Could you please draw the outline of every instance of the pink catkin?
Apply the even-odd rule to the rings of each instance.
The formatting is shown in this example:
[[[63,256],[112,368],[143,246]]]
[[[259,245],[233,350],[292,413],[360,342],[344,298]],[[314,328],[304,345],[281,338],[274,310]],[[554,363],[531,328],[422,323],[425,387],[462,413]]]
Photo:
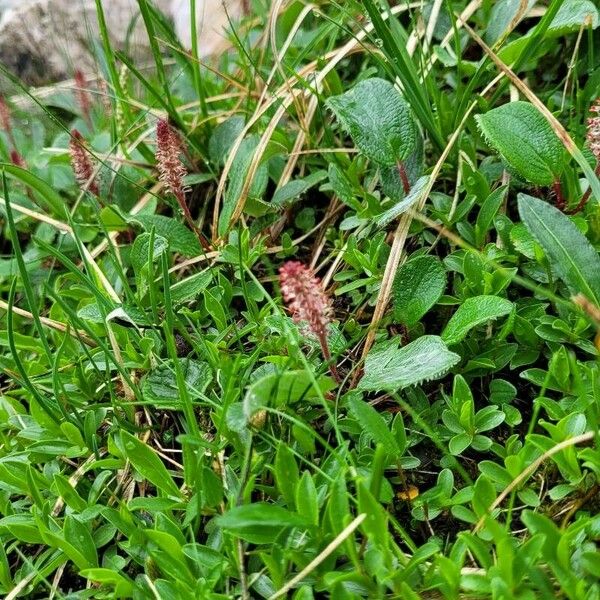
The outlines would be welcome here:
[[[156,157],[160,180],[171,193],[176,197],[180,204],[185,205],[185,190],[183,182],[184,177],[187,175],[187,171],[180,159],[182,149],[180,138],[165,119],[159,119],[157,126],[157,144]]]
[[[596,115],[588,118],[586,140],[589,148],[596,160],[595,174],[600,177],[600,97],[590,108],[590,112]],[[587,203],[591,194],[591,186],[585,191],[576,207],[566,212],[569,214],[575,214],[581,211]]]
[[[330,300],[323,289],[320,280],[310,268],[297,261],[288,261],[280,269],[280,285],[283,298],[290,311],[295,322],[303,324],[316,336],[320,344],[325,360],[329,361],[331,357],[327,339],[327,329],[331,321],[332,309]],[[331,372],[335,379],[340,380],[334,365],[330,365]]]
[[[175,196],[189,226],[195,233],[201,245],[205,251],[210,249],[210,245],[195,223],[186,202],[184,181],[187,171],[180,158],[183,149],[181,139],[176,131],[163,119],[159,119],[157,123],[156,136],[157,147],[156,154],[157,167],[159,172],[159,179],[168,191]]]
[[[594,113],[595,116],[589,118],[587,124],[587,143],[589,148],[594,155],[597,161],[600,162],[600,99],[598,99],[590,109],[590,112]]]
[[[19,152],[15,150],[11,150],[10,153],[10,159],[12,164],[16,166],[24,169],[28,167],[27,166],[24,159],[19,153]]]
[[[11,115],[10,110],[3,96],[0,95],[0,128],[4,131],[9,134],[12,132],[11,119]]]
[[[87,82],[82,70],[76,70],[74,74],[76,98],[83,116],[89,125],[91,125],[91,103],[89,94],[87,90]]]
[[[83,137],[78,130],[73,129],[71,133],[71,139],[69,145],[71,158],[71,162],[74,174],[77,181],[82,188],[86,188],[92,193],[98,197],[99,191],[94,175],[94,165],[85,146]]]

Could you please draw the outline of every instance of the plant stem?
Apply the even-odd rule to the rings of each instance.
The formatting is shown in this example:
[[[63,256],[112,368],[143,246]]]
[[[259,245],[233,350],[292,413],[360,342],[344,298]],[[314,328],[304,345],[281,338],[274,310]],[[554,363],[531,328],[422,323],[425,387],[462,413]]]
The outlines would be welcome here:
[[[575,208],[564,212],[571,215],[580,212],[584,208],[588,201],[591,194],[591,187],[588,188]],[[600,161],[596,166],[595,170],[595,174],[600,177]]]
[[[407,194],[409,193],[411,188],[407,173],[405,167],[404,163],[402,161],[398,161],[397,166],[398,172],[401,179],[404,193]]]
[[[557,180],[553,182],[552,186],[555,196],[555,204],[558,209],[564,212],[566,206],[564,197],[562,193],[561,181]]]
[[[329,348],[327,338],[325,334],[319,337],[319,342],[322,350],[323,356],[325,360],[328,365],[330,372],[336,382],[339,384],[341,383],[341,378],[337,370],[336,365],[331,362],[331,354]]]
[[[208,241],[199,229],[195,223],[193,219],[183,195],[184,194],[176,194],[176,198],[184,214],[185,219],[188,224],[192,229],[196,235],[202,247],[205,251],[209,251],[211,249]]]

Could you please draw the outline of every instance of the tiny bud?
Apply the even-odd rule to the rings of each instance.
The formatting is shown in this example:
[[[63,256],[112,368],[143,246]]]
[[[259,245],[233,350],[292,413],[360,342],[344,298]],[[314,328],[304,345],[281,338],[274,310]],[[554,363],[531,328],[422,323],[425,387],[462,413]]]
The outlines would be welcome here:
[[[256,411],[249,419],[249,424],[254,428],[259,430],[263,428],[266,422],[267,418],[267,411],[263,409]]]

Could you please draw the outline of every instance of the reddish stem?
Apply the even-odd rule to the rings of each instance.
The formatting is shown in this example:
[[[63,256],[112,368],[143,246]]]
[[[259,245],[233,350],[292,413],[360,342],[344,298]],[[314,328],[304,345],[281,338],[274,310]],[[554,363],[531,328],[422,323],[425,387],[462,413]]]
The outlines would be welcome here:
[[[398,171],[402,182],[403,189],[405,194],[408,194],[410,190],[410,184],[404,164],[401,160],[397,164]]]
[[[210,245],[205,237],[196,225],[193,219],[186,202],[185,197],[181,194],[177,193],[176,196],[178,202],[184,214],[186,221],[190,227],[196,235],[202,247],[206,251],[210,251]]]
[[[325,361],[327,362],[330,372],[336,382],[339,384],[341,383],[341,378],[339,374],[335,365],[331,361],[331,353],[330,353],[326,334],[319,336],[319,341]]]
[[[560,179],[553,182],[552,186],[555,196],[555,204],[558,209],[564,212],[566,204],[564,197],[562,193],[562,188],[560,183]]]
[[[567,211],[566,210],[567,214],[576,214],[582,210],[585,206],[591,195],[591,185],[583,195],[580,201],[575,208],[571,209],[572,210]],[[595,174],[600,177],[600,163],[597,163],[595,170]]]

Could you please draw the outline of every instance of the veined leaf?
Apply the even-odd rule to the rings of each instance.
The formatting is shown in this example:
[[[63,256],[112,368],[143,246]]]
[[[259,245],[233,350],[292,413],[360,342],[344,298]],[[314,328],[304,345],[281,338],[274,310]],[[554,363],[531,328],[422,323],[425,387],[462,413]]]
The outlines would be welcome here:
[[[144,232],[136,237],[132,249],[130,258],[135,271],[139,273],[149,260],[151,235],[150,233]],[[154,235],[152,250],[153,261],[157,261],[162,253],[168,251],[168,243],[167,239],[159,235]]]
[[[581,293],[594,302],[600,305],[600,257],[587,239],[569,218],[553,206],[539,199],[523,194],[518,195],[518,208],[521,219],[531,234],[542,247],[553,267],[569,289],[572,294]]]
[[[327,104],[342,125],[349,133],[357,147],[371,160],[382,166],[392,166],[407,158],[414,148],[416,135],[414,123],[407,103],[391,83],[381,78],[371,78],[361,82],[349,91],[341,95],[329,98]]]
[[[146,479],[156,486],[159,490],[168,495],[177,497],[181,496],[180,492],[163,463],[154,451],[146,444],[126,431],[122,430],[114,438],[115,443],[123,457],[127,458],[138,472]]]
[[[136,214],[127,217],[128,221],[140,223],[145,230],[149,231],[154,227],[156,235],[166,239],[170,250],[181,253],[186,256],[198,256],[202,251],[200,244],[194,233],[184,225],[174,218],[167,217],[162,215]]]
[[[320,377],[317,381],[319,388],[315,387],[312,379],[306,370],[292,370],[283,372],[273,372],[259,378],[250,385],[244,397],[243,404],[245,417],[249,421],[257,411],[267,406],[281,407],[290,405],[303,399],[308,400],[317,398],[334,387],[332,379],[326,376]]]
[[[522,0],[503,0],[502,2],[498,2],[493,5],[485,35],[485,39],[488,44],[494,44],[504,33],[512,23],[521,7]],[[535,4],[536,0],[527,0],[527,10],[522,14],[526,15],[530,8]]]
[[[388,454],[400,456],[401,452],[395,437],[391,432],[386,422],[379,412],[369,404],[356,395],[348,401],[349,408],[351,413],[367,434],[375,443],[382,444]]]
[[[488,141],[505,159],[512,168],[521,176],[532,183],[539,185],[550,185],[559,178],[567,160],[566,150],[547,121],[532,104],[521,101],[506,104],[476,117],[479,127]]]
[[[214,129],[209,142],[209,155],[214,164],[219,165],[224,163],[228,154],[236,139],[242,131],[244,127],[245,121],[244,117],[240,115],[234,115],[221,123]]]
[[[273,542],[281,532],[294,527],[307,527],[307,523],[303,517],[276,505],[258,502],[234,507],[216,519],[218,525],[235,536],[250,542],[259,544]]]
[[[171,301],[176,304],[185,302],[194,298],[207,288],[213,277],[211,271],[207,270],[183,279],[177,282],[170,287]]]
[[[177,409],[183,408],[172,361],[169,360],[152,371],[144,378],[142,386],[144,396],[162,408],[171,407]],[[189,397],[196,398],[202,394],[213,379],[212,370],[206,362],[200,362],[187,358],[179,359]]]
[[[475,327],[482,324],[510,313],[513,308],[513,303],[506,299],[496,296],[481,295],[467,299],[458,309],[446,326],[441,337],[449,346],[457,343],[464,339],[468,332]]]
[[[598,10],[591,0],[563,0],[563,1],[554,18],[543,35],[543,41],[551,40],[567,34],[577,32],[582,28],[596,29],[599,23]],[[507,64],[513,63],[517,57],[521,55],[532,38],[533,29],[525,34],[515,39],[501,48],[498,53],[499,58]],[[511,4],[514,0],[507,0],[504,2],[500,2],[495,5]],[[543,44],[538,44],[539,48],[543,48]]]
[[[415,257],[400,267],[396,276],[393,287],[394,316],[396,320],[409,326],[416,324],[439,299],[446,288],[446,273],[442,264],[437,258],[427,255]]]
[[[426,335],[399,349],[397,340],[391,340],[374,348],[367,357],[365,363],[365,373],[359,384],[359,389],[371,391],[389,390],[394,391],[429,380],[441,377],[460,361],[460,356],[450,351],[440,336]]]
[[[590,0],[565,0],[560,7],[549,28],[548,33],[553,37],[577,31],[583,26],[588,26],[595,30],[599,23],[598,7]]]
[[[327,171],[319,170],[301,179],[296,179],[289,182],[277,190],[275,192],[271,201],[271,205],[280,208],[289,206],[303,194],[328,177]]]
[[[396,218],[405,212],[422,197],[427,188],[428,177],[423,176],[418,179],[404,198],[397,202],[390,208],[375,218],[375,223],[379,228],[383,228]]]

